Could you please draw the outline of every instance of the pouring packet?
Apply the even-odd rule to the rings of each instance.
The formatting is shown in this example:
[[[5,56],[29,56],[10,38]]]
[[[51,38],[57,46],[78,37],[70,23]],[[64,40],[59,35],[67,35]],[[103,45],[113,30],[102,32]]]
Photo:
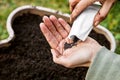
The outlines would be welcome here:
[[[93,24],[94,18],[98,11],[99,11],[100,7],[98,4],[94,4],[90,6],[83,11],[76,19],[73,23],[71,30],[68,36],[68,38],[74,40],[75,36],[76,37],[82,41],[85,41],[89,34],[93,28]]]

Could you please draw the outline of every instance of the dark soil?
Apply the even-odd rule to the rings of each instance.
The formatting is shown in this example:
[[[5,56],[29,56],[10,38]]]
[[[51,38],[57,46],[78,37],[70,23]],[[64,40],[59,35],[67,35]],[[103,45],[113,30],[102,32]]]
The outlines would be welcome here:
[[[16,37],[15,38],[12,42],[11,40],[11,46],[10,46],[7,48],[0,48],[0,80],[84,80],[86,75],[87,70],[88,69],[83,67],[79,68],[69,69],[62,66],[54,63],[52,60],[52,56],[50,50],[50,48],[47,42],[41,32],[39,28],[39,24],[42,20],[42,17],[36,15],[30,14],[23,14],[23,15],[16,18],[13,23],[13,28],[15,32]]]
[[[100,45],[104,46],[110,50],[110,43],[104,35],[102,34],[96,33],[93,29],[89,35],[91,37],[97,41]]]

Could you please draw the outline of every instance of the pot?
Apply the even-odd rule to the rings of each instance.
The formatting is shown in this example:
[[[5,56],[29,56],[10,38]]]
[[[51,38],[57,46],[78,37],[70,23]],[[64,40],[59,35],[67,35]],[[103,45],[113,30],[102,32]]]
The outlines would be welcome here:
[[[15,18],[18,16],[22,15],[24,13],[29,13],[27,12],[34,14],[42,16],[47,15],[55,15],[57,17],[61,17],[62,18],[69,23],[70,23],[69,20],[70,15],[68,14],[64,14],[58,11],[47,8],[42,7],[38,6],[37,6],[25,5],[27,6],[23,6],[19,7],[12,11],[8,17],[6,25],[9,36],[8,38],[0,41],[0,47],[2,47],[9,46],[11,41],[13,40],[15,36],[14,32],[12,28],[12,24]],[[103,34],[107,39],[110,43],[110,50],[114,52],[116,48],[116,42],[114,37],[110,31],[104,27],[100,25],[99,25],[92,30],[94,30],[98,33]]]

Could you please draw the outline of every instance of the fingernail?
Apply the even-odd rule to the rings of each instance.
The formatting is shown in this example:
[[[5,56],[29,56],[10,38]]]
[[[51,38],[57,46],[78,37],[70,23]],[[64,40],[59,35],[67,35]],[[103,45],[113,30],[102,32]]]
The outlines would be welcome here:
[[[42,19],[44,22],[44,19],[49,18],[47,16],[43,16],[43,19]]]
[[[53,15],[49,15],[51,16],[48,18],[52,19],[56,19],[57,18]]]
[[[99,23],[99,21],[96,21],[94,25],[95,28]]]
[[[42,22],[38,25],[41,27],[44,23]]]

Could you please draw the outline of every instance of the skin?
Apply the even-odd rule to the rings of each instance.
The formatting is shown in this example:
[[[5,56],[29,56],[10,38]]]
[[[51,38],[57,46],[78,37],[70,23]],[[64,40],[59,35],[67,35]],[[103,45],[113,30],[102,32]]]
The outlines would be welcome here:
[[[80,13],[89,6],[93,4],[95,1],[99,1],[102,5],[101,9],[99,11],[95,17],[94,22],[94,24],[92,25],[96,26],[102,21],[105,19],[111,8],[115,2],[117,0],[69,0],[70,9],[71,13],[71,15],[70,19],[72,23]]]
[[[73,46],[72,48],[67,48],[69,49],[64,50],[64,45],[66,41],[66,39],[69,33],[71,28],[70,29],[70,25],[61,18],[57,19],[55,16],[51,15],[50,17],[44,16],[43,19],[43,23],[40,24],[40,28],[43,34],[51,47],[51,52],[53,57],[53,61],[56,63],[64,66],[70,68],[82,66],[86,66],[88,67],[92,62],[97,52],[101,49],[101,45],[100,45],[93,39],[89,37],[83,42],[79,41],[77,42],[77,46]]]

